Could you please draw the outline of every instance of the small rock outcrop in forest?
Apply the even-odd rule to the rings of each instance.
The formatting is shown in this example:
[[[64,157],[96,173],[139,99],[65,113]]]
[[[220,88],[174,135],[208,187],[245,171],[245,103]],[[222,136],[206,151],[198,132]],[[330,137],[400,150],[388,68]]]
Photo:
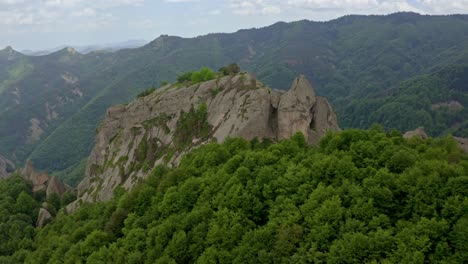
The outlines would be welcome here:
[[[415,137],[422,139],[427,139],[428,137],[428,136],[422,127],[420,127],[414,130],[408,131],[403,134],[403,137],[409,139]]]
[[[426,133],[423,128],[422,129],[421,127],[414,130],[408,131],[405,133],[404,133],[403,137],[409,139],[415,137],[422,139],[428,139],[429,137]],[[453,137],[458,147],[464,152],[468,154],[468,139],[459,137]]]
[[[295,79],[289,91],[278,91],[270,89],[261,83],[251,74],[243,73],[233,76],[226,76],[217,79],[188,86],[178,83],[165,86],[150,95],[138,99],[127,105],[114,106],[109,109],[98,131],[95,146],[88,160],[85,179],[79,184],[77,201],[69,206],[70,211],[78,207],[80,203],[109,200],[113,196],[113,191],[118,185],[128,189],[145,176],[155,165],[163,163],[174,165],[180,161],[181,156],[192,148],[211,141],[223,142],[227,137],[240,137],[250,140],[256,138],[278,140],[288,138],[297,132],[302,132],[309,143],[314,144],[329,130],[340,131],[335,113],[326,99],[317,96],[309,81],[303,75]]]
[[[468,139],[465,138],[455,137],[454,138],[457,143],[458,147],[462,149],[464,152],[468,154]]]
[[[47,199],[53,194],[57,194],[58,197],[61,197],[65,192],[73,190],[72,188],[63,183],[63,182],[54,176],[50,176],[45,172],[37,172],[31,160],[29,160],[26,164],[26,166],[18,171],[22,178],[31,183],[33,187],[33,192],[45,191]]]
[[[53,217],[49,211],[44,208],[40,208],[37,219],[36,224],[36,226],[40,228],[44,227],[47,223],[53,219]]]
[[[15,167],[13,163],[7,159],[2,156],[0,156],[0,179],[5,178],[6,178],[13,172]]]

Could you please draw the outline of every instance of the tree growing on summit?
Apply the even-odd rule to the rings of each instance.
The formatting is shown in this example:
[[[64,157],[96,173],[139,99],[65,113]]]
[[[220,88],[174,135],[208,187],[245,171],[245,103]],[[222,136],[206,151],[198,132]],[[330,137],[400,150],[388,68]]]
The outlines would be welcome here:
[[[194,84],[202,82],[211,80],[215,78],[216,76],[215,72],[214,72],[210,69],[206,67],[203,67],[200,71],[192,73],[191,78],[192,83]]]
[[[191,72],[187,72],[179,76],[178,75],[177,82],[180,83],[184,83],[189,82],[192,84],[196,84],[202,82],[208,81],[213,79],[216,77],[216,73],[214,72],[210,69],[206,67],[204,67],[197,71]]]
[[[178,76],[177,81],[177,82],[182,83],[189,81],[191,81],[192,73],[193,72],[187,72],[183,74]]]
[[[232,64],[225,66],[224,66],[219,69],[219,73],[220,73],[225,76],[230,75],[235,75],[239,73],[240,72],[240,68],[237,64],[233,63]]]

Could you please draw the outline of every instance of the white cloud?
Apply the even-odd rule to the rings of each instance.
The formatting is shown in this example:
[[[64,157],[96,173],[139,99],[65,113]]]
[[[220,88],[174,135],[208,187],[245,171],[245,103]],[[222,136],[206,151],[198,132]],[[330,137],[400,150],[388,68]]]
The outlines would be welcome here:
[[[83,1],[81,0],[46,0],[45,3],[46,6],[50,6],[67,7],[74,6]]]
[[[0,5],[4,4],[5,5],[13,5],[23,3],[26,1],[24,0],[0,0]]]
[[[197,0],[165,0],[165,2],[172,3],[181,3],[192,2],[199,1]]]
[[[229,7],[232,11],[233,14],[240,15],[256,15],[260,14],[265,15],[276,15],[281,13],[281,7],[277,1],[259,0],[229,0]]]
[[[426,13],[425,11],[411,4],[406,1],[386,1],[378,5],[376,9],[378,14],[383,14],[395,12],[404,12],[402,11],[409,12]]]
[[[27,0],[0,0],[0,26],[9,26],[40,25],[49,24],[50,27],[60,27],[56,25],[64,25],[73,18],[72,24],[78,24],[89,25],[93,23],[100,25],[108,25],[111,17],[114,22],[115,18],[112,14],[112,8],[116,8],[120,6],[142,6],[146,0]]]
[[[432,14],[463,13],[467,13],[468,11],[468,0],[418,0],[417,2],[424,8],[428,9]]]
[[[111,0],[107,1],[116,5],[127,5],[140,6],[144,4],[145,0]]]
[[[343,15],[352,14],[387,14],[397,12],[415,12],[424,14],[428,13],[427,8],[423,8],[413,0],[412,1],[406,0],[287,0],[288,7],[298,10],[300,9],[313,15],[319,16],[325,16],[326,19],[336,18]]]
[[[96,11],[94,9],[90,8],[85,8],[80,10],[72,12],[72,16],[77,17],[92,17],[96,16]]]
[[[212,10],[208,13],[211,15],[220,15],[221,14],[221,10],[219,9],[214,9],[216,10]]]
[[[154,21],[150,19],[142,19],[144,20],[132,21],[128,22],[128,24],[131,28],[142,29],[153,29],[157,27],[157,23]]]
[[[266,6],[262,8],[261,13],[267,15],[275,15],[281,13],[281,8],[278,6]]]
[[[287,3],[294,6],[299,7],[304,7],[314,9],[338,9],[351,8],[355,9],[372,8],[376,6],[379,2],[375,0],[288,0]]]

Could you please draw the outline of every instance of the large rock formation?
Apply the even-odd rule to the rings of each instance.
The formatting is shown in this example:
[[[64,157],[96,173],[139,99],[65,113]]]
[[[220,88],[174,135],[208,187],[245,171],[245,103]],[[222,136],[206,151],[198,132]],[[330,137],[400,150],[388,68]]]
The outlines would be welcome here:
[[[165,86],[148,96],[140,98],[129,104],[110,107],[99,129],[96,139],[96,143],[88,161],[85,178],[78,187],[78,200],[67,208],[72,210],[83,202],[104,201],[111,198],[116,186],[131,187],[140,179],[146,176],[151,168],[160,163],[177,164],[185,151],[210,140],[224,141],[228,137],[240,137],[250,140],[254,138],[266,138],[277,140],[288,138],[297,132],[302,132],[310,144],[314,144],[329,130],[339,130],[336,116],[327,100],[317,96],[309,82],[302,76],[295,79],[290,90],[286,92],[269,89],[250,74],[243,73],[235,76],[228,76],[187,87],[179,84]],[[207,107],[206,123],[210,128],[207,139],[197,134],[191,135],[189,131],[181,131],[179,119],[185,113],[194,113],[205,103]],[[185,133],[191,136],[190,144],[181,148],[178,144],[182,141],[179,137]]]

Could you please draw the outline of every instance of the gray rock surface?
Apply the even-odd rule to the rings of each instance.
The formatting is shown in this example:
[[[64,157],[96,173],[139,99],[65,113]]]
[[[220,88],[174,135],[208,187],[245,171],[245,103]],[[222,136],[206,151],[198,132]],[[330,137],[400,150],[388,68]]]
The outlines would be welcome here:
[[[403,136],[403,137],[408,139],[414,137],[418,137],[422,139],[426,139],[429,138],[427,134],[425,132],[423,128],[418,128],[415,130],[406,132]],[[464,152],[468,154],[468,139],[459,137],[453,137],[459,148],[463,150]]]
[[[116,187],[121,186],[128,189],[147,175],[149,170],[158,164],[176,165],[180,160],[181,156],[192,148],[207,142],[193,137],[191,145],[183,150],[174,151],[174,142],[177,123],[182,111],[188,112],[193,106],[196,110],[201,103],[206,103],[208,110],[207,121],[211,127],[210,138],[222,143],[227,137],[240,137],[250,140],[254,138],[278,140],[288,138],[298,132],[302,132],[310,144],[314,144],[329,130],[340,130],[335,113],[326,99],[316,96],[313,88],[303,75],[295,79],[288,92],[272,90],[261,83],[252,75],[243,73],[235,76],[228,76],[206,82],[185,87],[176,84],[163,87],[150,95],[136,100],[125,106],[121,105],[109,108],[97,134],[95,146],[88,160],[85,179],[78,185],[78,199],[66,209],[73,211],[83,202],[105,201],[111,198]],[[155,155],[155,161],[145,165],[147,170],[134,165],[138,163],[138,148],[146,142],[151,150],[148,155]],[[172,148],[174,155],[158,156],[158,151],[166,153]]]
[[[411,131],[407,131],[407,132],[403,134],[403,137],[409,139],[415,137],[417,137],[423,139],[427,139],[428,137],[428,136],[422,127],[420,127],[416,129]]]
[[[54,176],[50,176],[49,179],[47,186],[46,193],[47,197],[49,197],[53,194],[55,193],[56,194],[60,197],[69,189],[63,182],[56,177]]]
[[[13,172],[15,167],[13,163],[7,159],[2,156],[0,156],[0,179],[5,178],[6,178]]]
[[[53,219],[53,217],[50,213],[49,211],[48,211],[44,208],[40,208],[38,216],[36,223],[36,226],[40,228],[44,227],[45,225]]]
[[[25,167],[19,170],[19,174],[26,180],[32,183],[33,187],[33,192],[46,191],[47,197],[50,197],[51,193],[55,193],[60,197],[67,191],[71,191],[72,189],[57,178],[53,176],[49,176],[46,172],[40,172],[36,171],[32,161],[28,160]]]

